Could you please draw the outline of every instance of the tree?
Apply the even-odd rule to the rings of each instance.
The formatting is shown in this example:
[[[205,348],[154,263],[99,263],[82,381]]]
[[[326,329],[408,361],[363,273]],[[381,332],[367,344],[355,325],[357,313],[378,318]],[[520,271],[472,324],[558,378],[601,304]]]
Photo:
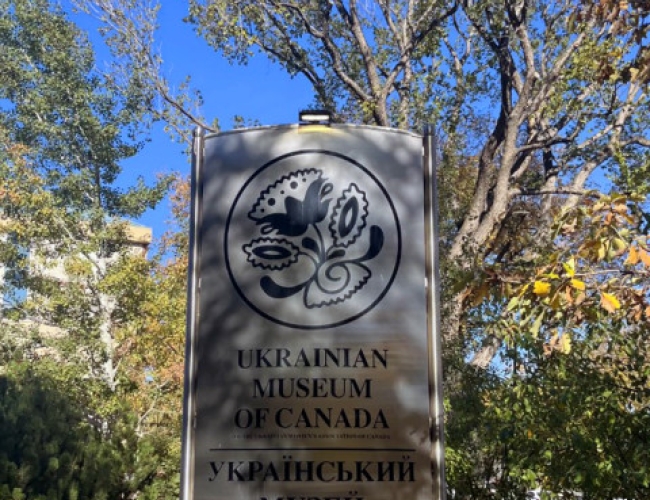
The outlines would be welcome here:
[[[118,337],[124,361],[124,377],[133,388],[125,397],[137,416],[136,433],[150,446],[154,445],[156,480],[150,489],[158,491],[156,498],[178,497],[180,487],[181,433],[186,315],[186,295],[188,256],[188,234],[186,209],[189,205],[189,182],[178,177],[174,182],[171,194],[173,217],[179,226],[172,226],[162,238],[159,252],[148,262],[149,268],[146,279],[138,279],[139,273],[129,273],[131,278],[125,287],[122,276],[120,285],[122,290],[129,290],[118,301],[116,309],[125,314]]]
[[[144,123],[163,122],[166,130],[174,139],[186,144],[191,142],[191,124],[200,124],[204,129],[215,131],[218,127],[218,120],[207,123],[199,112],[202,101],[201,93],[191,88],[189,76],[175,90],[165,77],[162,66],[162,58],[157,49],[156,43],[157,17],[160,5],[154,2],[99,0],[88,2],[81,0],[71,0],[71,4],[79,11],[93,15],[101,20],[103,25],[100,31],[111,49],[112,57],[104,76],[117,90],[134,97],[129,101],[138,106],[140,120]]]
[[[641,127],[647,112],[644,34],[647,20],[642,6],[635,3],[572,4],[567,2],[467,3],[382,1],[374,2],[231,2],[192,0],[188,20],[211,46],[235,63],[261,53],[283,66],[290,74],[305,76],[314,86],[316,102],[338,114],[340,119],[418,129],[426,121],[440,121],[446,156],[453,155],[475,171],[471,195],[447,226],[457,229],[446,236],[449,260],[460,264],[460,269],[474,269],[477,263],[499,255],[503,248],[497,246],[520,226],[522,199],[531,198],[538,204],[544,231],[534,237],[548,233],[556,209],[578,205],[590,178],[608,169],[621,181],[643,178],[647,140]],[[124,4],[108,1],[94,2],[104,20],[123,37],[135,37],[139,47],[150,48],[151,31],[138,32],[131,27],[137,22]],[[449,318],[449,335],[458,335],[459,322]],[[510,243],[509,258],[517,254]],[[460,307],[460,292],[453,300]]]
[[[128,489],[121,477],[126,474],[134,459],[129,448],[134,443],[134,436],[128,428],[116,426],[108,435],[87,420],[85,407],[79,399],[81,393],[69,387],[65,389],[51,375],[54,371],[43,366],[10,363],[0,378],[0,440],[2,452],[0,456],[0,498],[10,500],[19,498],[40,499],[64,499],[86,498],[90,499],[123,498]]]
[[[15,248],[32,249],[31,275],[22,281],[35,292],[32,311],[24,310],[24,315],[37,313],[45,320],[57,323],[69,333],[95,337],[104,353],[90,358],[103,359],[103,369],[109,383],[114,384],[115,375],[111,360],[113,348],[109,326],[113,307],[100,285],[111,269],[107,258],[111,244],[123,240],[124,226],[118,218],[137,216],[162,198],[168,181],[163,179],[151,188],[143,182],[123,192],[114,185],[120,170],[119,161],[135,154],[143,144],[137,140],[139,118],[144,112],[138,105],[137,92],[121,93],[94,71],[94,56],[83,33],[45,0],[6,1],[0,5],[5,14],[0,25],[0,63],[5,70],[0,78],[0,97],[5,103],[0,113],[0,123],[7,154],[13,155],[3,162],[7,190],[0,202],[7,222],[4,228]],[[63,265],[68,278],[68,287],[53,286],[49,269],[54,265]],[[86,338],[81,345],[89,345],[90,338]]]
[[[140,215],[164,196],[170,180],[163,176],[150,186],[142,180],[127,189],[117,184],[121,161],[136,154],[142,146],[146,111],[136,81],[118,83],[97,71],[94,56],[85,34],[56,5],[45,0],[2,0],[0,26],[0,159],[0,262],[3,271],[1,333],[3,349],[0,365],[6,397],[0,429],[7,446],[3,446],[2,498],[123,498],[137,494],[142,498],[164,498],[174,496],[174,490],[156,491],[159,467],[166,458],[166,444],[152,437],[138,435],[137,414],[129,400],[133,389],[122,367],[124,349],[120,335],[133,312],[128,305],[138,303],[129,286],[149,279],[151,264],[128,249],[129,227],[127,218]],[[24,438],[31,435],[35,444],[43,443],[44,449],[36,449]],[[21,396],[16,390],[32,387]]]
[[[633,339],[640,343],[647,331],[647,292],[636,280],[644,280],[647,246],[648,136],[644,126],[648,121],[649,54],[646,42],[650,21],[644,2],[492,1],[427,2],[400,0],[260,1],[190,0],[188,21],[216,52],[237,64],[262,54],[281,65],[289,74],[306,78],[314,87],[315,103],[332,111],[341,120],[419,129],[427,120],[438,124],[442,141],[441,184],[444,263],[445,342],[448,355],[447,383],[454,416],[463,411],[460,401],[467,399],[493,424],[519,419],[525,410],[498,414],[485,398],[509,404],[526,381],[540,381],[542,393],[561,408],[562,401],[549,393],[560,376],[570,377],[566,390],[592,380],[588,393],[613,389],[605,358],[593,360],[592,353],[602,345],[620,346]],[[449,453],[459,458],[454,464],[470,478],[473,493],[487,491],[485,483],[503,477],[504,461],[493,461],[496,443],[519,446],[517,453],[524,453],[528,432],[508,432],[505,441],[494,433],[464,433],[452,425]],[[153,23],[128,14],[129,6],[118,0],[92,2],[117,38],[114,47],[134,64],[142,57],[124,50],[129,39],[140,49],[152,50]],[[551,474],[543,452],[524,467],[521,460],[515,469],[520,477],[502,492],[505,498],[538,481],[555,489],[578,488],[594,493],[607,482],[603,474],[601,485],[563,482]],[[538,427],[550,429],[549,414],[542,413],[543,397],[528,400],[538,411]],[[638,424],[643,421],[645,408],[618,416]],[[485,450],[468,465],[470,447],[480,440]],[[625,237],[608,232],[629,216]],[[479,490],[479,461],[491,464]],[[558,313],[558,301],[581,319]],[[593,422],[582,428],[583,435],[600,432]],[[484,425],[465,413],[455,421]],[[590,378],[580,371],[585,363],[593,363]],[[630,306],[633,317],[621,319],[624,306]],[[469,357],[473,366],[486,372],[474,372],[463,361]],[[588,274],[594,280],[588,282],[571,272]],[[507,361],[513,370],[505,375],[501,365]],[[548,362],[544,346],[557,356]],[[519,370],[536,370],[534,375],[521,376]],[[596,455],[590,455],[590,464],[602,463]],[[643,372],[648,360],[636,359]],[[631,370],[622,356],[623,373]],[[585,238],[593,247],[580,248]],[[640,266],[630,276],[629,265]],[[603,496],[616,493],[602,488]],[[587,335],[602,330],[600,337]],[[184,115],[199,122],[195,114]],[[471,444],[463,436],[478,440]]]
[[[462,442],[464,433],[479,432],[483,457],[480,476],[493,480],[502,492],[521,491],[541,485],[548,491],[569,493],[579,491],[587,498],[642,498],[648,495],[647,450],[637,444],[645,439],[650,407],[650,360],[647,355],[650,310],[647,303],[650,257],[639,196],[618,194],[607,196],[595,194],[581,205],[561,215],[553,226],[554,246],[537,263],[531,262],[527,268],[499,263],[486,270],[483,283],[466,299],[478,305],[467,321],[468,328],[481,330],[501,339],[506,348],[499,352],[500,362],[491,371],[492,384],[481,390],[482,399],[474,404],[470,422],[456,421],[452,412],[450,426]],[[466,485],[474,471],[464,471],[458,475]]]

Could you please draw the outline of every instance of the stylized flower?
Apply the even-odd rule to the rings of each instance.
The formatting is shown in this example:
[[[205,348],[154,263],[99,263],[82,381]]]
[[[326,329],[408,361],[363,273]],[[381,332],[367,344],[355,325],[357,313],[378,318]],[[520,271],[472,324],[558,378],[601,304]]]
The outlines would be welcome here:
[[[321,171],[313,169],[295,172],[284,177],[261,193],[261,194],[248,216],[261,226],[261,234],[268,234],[274,231],[281,235],[292,237],[299,236],[305,233],[310,225],[319,223],[326,217],[331,199],[325,197],[332,191],[332,185],[323,178]],[[284,211],[280,210],[282,198],[284,202]]]
[[[366,286],[371,278],[373,272],[363,263],[374,258],[383,250],[384,234],[380,227],[375,225],[368,227],[369,203],[366,193],[353,182],[341,191],[331,211],[330,206],[333,185],[324,177],[321,170],[310,168],[295,171],[285,175],[262,190],[247,216],[259,226],[261,235],[280,235],[290,238],[264,237],[254,239],[242,247],[250,265],[272,272],[261,278],[259,284],[266,295],[275,299],[285,299],[302,292],[303,305],[308,309],[319,308],[341,303],[349,299]],[[277,279],[277,273],[298,262],[300,255],[311,265],[299,267],[288,284],[286,279]],[[311,225],[316,229],[312,234],[306,234]]]

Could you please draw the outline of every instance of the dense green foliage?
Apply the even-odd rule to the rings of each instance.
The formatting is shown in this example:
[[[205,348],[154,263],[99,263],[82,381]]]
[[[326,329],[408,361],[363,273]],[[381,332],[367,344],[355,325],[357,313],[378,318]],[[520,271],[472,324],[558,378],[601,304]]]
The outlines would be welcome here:
[[[10,141],[27,147],[37,169],[59,205],[78,216],[81,211],[86,218],[95,210],[103,210],[96,216],[117,215],[137,216],[161,198],[160,186],[149,189],[140,184],[123,194],[114,184],[120,170],[118,160],[134,155],[143,144],[137,140],[140,119],[143,114],[136,89],[129,87],[129,93],[117,92],[112,83],[96,71],[94,55],[86,35],[67,19],[63,13],[45,0],[17,1],[3,0],[0,5],[3,15],[0,21],[0,97],[3,102],[0,115],[0,122]]]
[[[146,393],[147,388],[136,388],[120,363],[125,356],[122,334],[146,292],[132,284],[149,282],[152,265],[142,254],[128,251],[129,227],[123,217],[137,217],[163,197],[170,182],[165,177],[148,187],[143,180],[127,189],[116,185],[123,160],[136,154],[143,145],[141,122],[146,110],[135,81],[118,85],[98,71],[92,48],[85,35],[56,4],[43,0],[1,0],[0,9],[0,257],[2,299],[0,329],[0,499],[63,499],[174,498],[179,490],[176,470],[178,461],[177,438],[170,442],[165,433],[143,430],[141,408],[134,404],[134,392]]]
[[[54,367],[44,364],[36,366],[25,363],[11,363],[0,379],[0,485],[0,499],[15,500],[25,498],[42,500],[49,499],[104,499],[124,497],[128,484],[120,479],[132,465],[135,435],[122,423],[103,430],[101,421],[95,421],[88,415],[83,392],[63,385],[53,377]]]

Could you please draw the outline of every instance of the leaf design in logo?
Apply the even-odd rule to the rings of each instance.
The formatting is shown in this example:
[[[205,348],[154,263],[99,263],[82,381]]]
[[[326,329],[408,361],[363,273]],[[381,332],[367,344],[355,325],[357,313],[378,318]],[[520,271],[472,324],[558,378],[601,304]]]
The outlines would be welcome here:
[[[354,243],[361,234],[366,225],[366,219],[368,215],[368,202],[365,193],[359,189],[357,185],[353,183],[342,194],[337,200],[332,213],[329,229],[334,241],[334,245],[338,247],[347,247]]]
[[[306,232],[309,225],[319,223],[326,217],[329,207],[330,199],[324,197],[332,191],[332,185],[322,177],[322,171],[314,169],[307,169],[294,172],[281,178],[262,192],[248,215],[253,220],[261,227],[261,234],[276,232],[281,235],[291,237],[300,236]]]
[[[348,299],[364,287],[371,277],[371,272],[367,267],[358,263],[342,262],[333,265],[321,268],[319,277],[308,285],[304,297],[304,303],[307,308],[311,309],[340,303]]]
[[[258,238],[243,246],[242,249],[247,255],[247,261],[251,263],[253,267],[258,267],[269,270],[280,270],[288,267],[297,261],[300,253],[299,247],[284,239],[266,238]]]

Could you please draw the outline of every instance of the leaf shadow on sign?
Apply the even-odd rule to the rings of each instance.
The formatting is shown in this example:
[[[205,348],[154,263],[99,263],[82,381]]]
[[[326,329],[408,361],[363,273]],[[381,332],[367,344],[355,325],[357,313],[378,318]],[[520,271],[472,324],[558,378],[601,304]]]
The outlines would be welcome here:
[[[227,209],[205,205],[201,243],[203,250],[200,319],[196,356],[199,369],[196,382],[195,489],[198,498],[232,498],[233,491],[253,497],[289,494],[311,497],[351,496],[353,491],[366,500],[431,499],[428,416],[427,390],[426,347],[426,327],[422,245],[418,245],[423,224],[422,190],[420,165],[412,162],[413,155],[390,137],[376,143],[368,161],[378,158],[396,167],[386,171],[380,180],[389,190],[404,231],[403,258],[395,281],[386,296],[387,310],[379,306],[363,316],[363,321],[354,321],[333,329],[301,329],[288,327],[266,319],[248,305],[235,289],[226,270],[223,235]],[[326,480],[307,480],[308,473],[303,471],[301,481],[280,482],[286,462],[295,480],[296,461],[308,468],[310,461],[327,464],[322,471]],[[233,200],[233,185],[212,182],[203,200]],[[368,346],[362,355],[369,360],[373,350],[385,354],[391,369],[367,365],[359,357],[360,343]],[[261,285],[254,273],[239,278],[237,286],[244,291]],[[353,473],[359,481],[338,481],[337,462],[345,462],[344,469]],[[315,358],[327,348],[333,353],[326,366]],[[323,397],[337,388],[348,396],[340,398]],[[232,155],[247,145],[231,140]],[[392,279],[390,271],[376,276],[383,284]],[[377,463],[382,462],[382,481],[378,481]],[[255,160],[241,161],[242,172]],[[408,471],[410,461],[414,463],[413,482]],[[414,369],[423,372],[414,384]],[[388,430],[377,415],[382,410]],[[369,411],[373,425],[364,425]],[[221,464],[217,475],[214,464]]]

